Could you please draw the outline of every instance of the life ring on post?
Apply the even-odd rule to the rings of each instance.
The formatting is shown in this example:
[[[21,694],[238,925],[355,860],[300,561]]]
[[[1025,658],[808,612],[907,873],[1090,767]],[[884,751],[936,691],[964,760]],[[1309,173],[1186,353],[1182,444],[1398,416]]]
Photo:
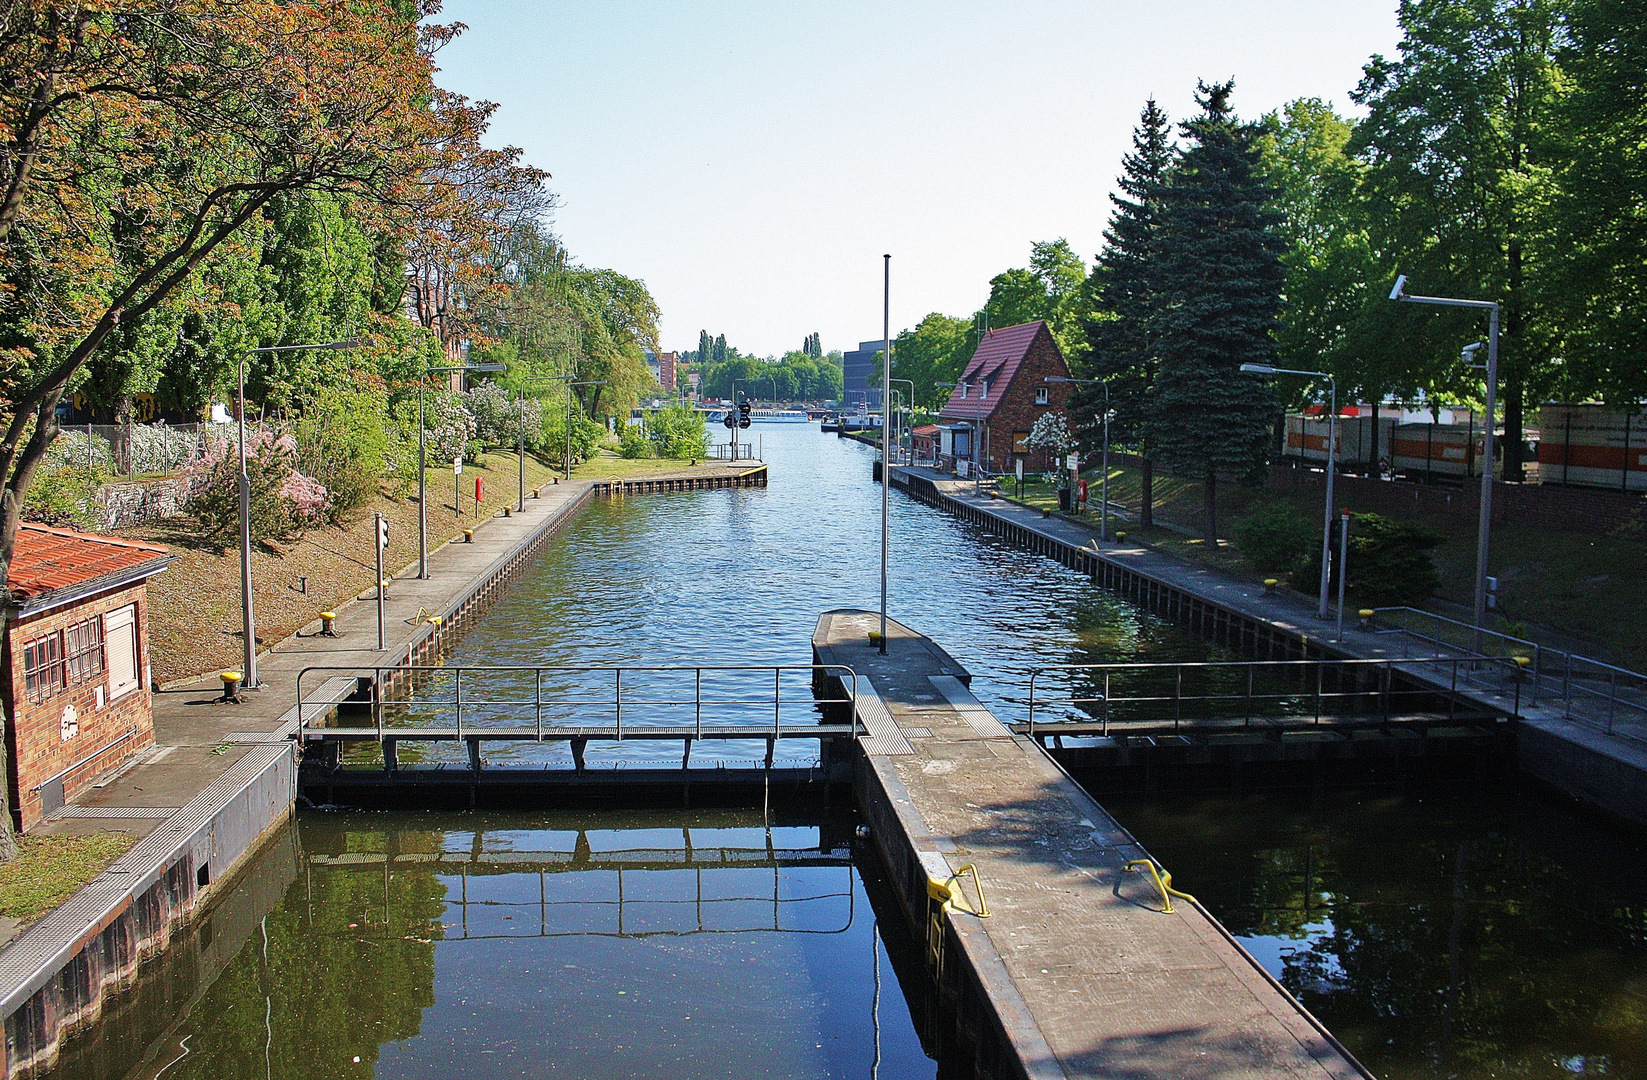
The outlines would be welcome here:
[[[1085,503],[1088,498],[1088,482],[1084,479],[1080,479],[1077,485],[1077,497],[1079,502]]]

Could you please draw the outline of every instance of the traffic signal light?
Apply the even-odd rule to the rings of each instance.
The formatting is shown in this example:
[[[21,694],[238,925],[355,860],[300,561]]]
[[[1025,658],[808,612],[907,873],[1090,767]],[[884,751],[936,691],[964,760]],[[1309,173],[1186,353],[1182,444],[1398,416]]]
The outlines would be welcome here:
[[[725,427],[730,430],[736,427],[737,423],[736,413],[728,409],[723,421]]]
[[[739,404],[739,416],[738,423],[740,428],[747,428],[751,426],[752,420],[751,410],[752,406],[750,401],[746,399]]]
[[[380,516],[377,521],[377,541],[379,552],[386,551],[388,544],[388,523],[386,518]]]

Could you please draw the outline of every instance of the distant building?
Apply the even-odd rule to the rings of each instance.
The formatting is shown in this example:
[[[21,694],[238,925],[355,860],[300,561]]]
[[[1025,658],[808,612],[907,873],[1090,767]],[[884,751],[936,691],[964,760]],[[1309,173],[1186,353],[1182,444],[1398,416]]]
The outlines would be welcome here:
[[[880,410],[882,390],[881,368],[875,359],[884,347],[884,340],[860,342],[859,350],[843,353],[843,384],[842,407],[855,410],[860,404],[872,410]]]
[[[672,392],[676,389],[677,381],[676,371],[679,360],[679,352],[670,351],[658,355],[655,373],[657,380],[664,390]]]
[[[1073,386],[1068,383],[1047,383],[1046,376],[1069,377],[1071,371],[1043,320],[989,331],[983,338],[940,414],[940,461],[945,468],[956,468],[959,461],[974,462],[992,473],[1012,472],[1016,458],[1024,458],[1026,468],[1046,468],[1054,465],[1043,451],[1031,452],[1025,444],[1035,421],[1044,414],[1066,413]]]
[[[5,747],[14,825],[24,831],[153,745],[146,580],[165,569],[173,558],[163,546],[25,524],[20,525],[8,578],[13,604],[5,613],[5,644],[0,690],[7,695],[14,723]]]

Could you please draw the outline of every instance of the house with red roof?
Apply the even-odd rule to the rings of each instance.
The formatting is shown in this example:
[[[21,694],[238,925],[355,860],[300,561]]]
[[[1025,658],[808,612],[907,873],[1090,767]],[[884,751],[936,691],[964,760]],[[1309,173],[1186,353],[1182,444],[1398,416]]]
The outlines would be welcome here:
[[[1070,378],[1070,369],[1044,320],[987,331],[940,414],[940,463],[943,468],[969,473],[972,463],[994,474],[1013,472],[1016,459],[1024,459],[1026,468],[1055,468],[1043,451],[1031,452],[1025,443],[1036,420],[1042,415],[1067,412],[1073,384],[1046,382],[1047,376]]]
[[[14,826],[24,831],[148,749],[154,741],[147,622],[146,582],[173,561],[166,547],[24,523],[19,529],[8,577],[12,601],[5,613],[4,663],[0,667],[0,693],[5,693],[12,721],[6,732],[7,777]]]

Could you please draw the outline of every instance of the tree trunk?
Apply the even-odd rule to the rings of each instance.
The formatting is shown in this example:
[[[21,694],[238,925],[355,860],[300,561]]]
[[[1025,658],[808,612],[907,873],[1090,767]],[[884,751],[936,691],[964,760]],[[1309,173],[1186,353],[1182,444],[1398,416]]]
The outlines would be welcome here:
[[[1503,466],[1502,480],[1509,482],[1522,482],[1524,478],[1523,460],[1525,443],[1524,436],[1523,384],[1520,378],[1512,378],[1506,386],[1504,403],[1505,429],[1503,441]]]
[[[1204,489],[1205,537],[1210,550],[1216,550],[1217,542],[1216,500],[1217,480],[1215,470],[1209,468],[1205,476]]]
[[[1153,527],[1153,475],[1154,471],[1153,460],[1147,456],[1142,459],[1141,466],[1140,497],[1140,510],[1139,523],[1141,528],[1148,528]]]

